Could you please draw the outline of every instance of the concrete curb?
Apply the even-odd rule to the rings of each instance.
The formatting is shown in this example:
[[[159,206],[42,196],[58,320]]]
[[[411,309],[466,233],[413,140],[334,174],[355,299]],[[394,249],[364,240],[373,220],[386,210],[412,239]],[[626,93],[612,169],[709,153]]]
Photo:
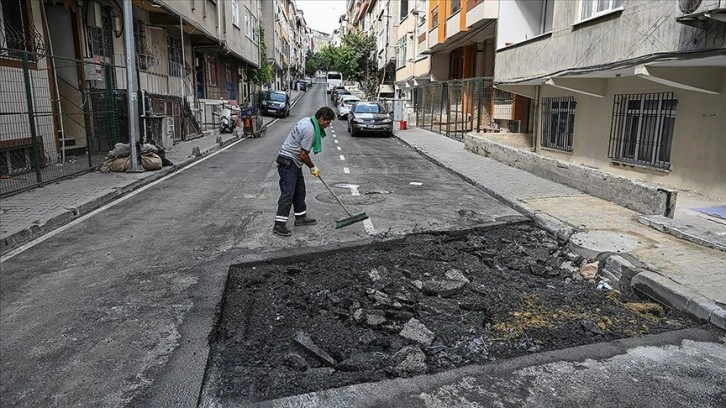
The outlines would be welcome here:
[[[665,277],[654,272],[647,271],[643,271],[632,277],[632,285],[633,289],[637,290],[658,301],[698,319],[710,323],[723,330],[726,330],[726,310],[715,302],[686,288],[679,284]]]

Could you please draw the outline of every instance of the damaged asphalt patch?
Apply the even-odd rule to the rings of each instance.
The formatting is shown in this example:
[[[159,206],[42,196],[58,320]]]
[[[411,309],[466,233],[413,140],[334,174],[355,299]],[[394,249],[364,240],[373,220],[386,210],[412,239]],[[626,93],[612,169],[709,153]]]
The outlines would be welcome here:
[[[213,336],[204,397],[225,405],[245,404],[350,385],[439,372],[460,367],[541,352],[697,326],[695,322],[678,313],[632,295],[597,288],[595,280],[582,278],[578,269],[587,261],[572,253],[563,244],[530,223],[500,225],[464,232],[413,234],[402,239],[308,257],[304,260],[268,261],[231,267],[217,330]]]

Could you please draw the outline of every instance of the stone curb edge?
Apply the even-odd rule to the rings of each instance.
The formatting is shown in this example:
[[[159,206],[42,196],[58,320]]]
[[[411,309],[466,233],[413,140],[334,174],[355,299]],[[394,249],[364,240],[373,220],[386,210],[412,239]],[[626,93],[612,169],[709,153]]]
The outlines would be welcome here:
[[[609,254],[603,261],[599,272],[616,285],[616,290],[627,290],[634,289],[661,303],[665,304],[698,320],[708,322],[723,330],[726,330],[726,310],[714,301],[692,291],[660,274],[637,267],[632,264],[645,265],[636,259],[631,262],[616,254]],[[548,231],[561,240],[567,242],[578,229],[548,214],[536,211],[523,204],[496,192],[476,181],[448,167],[423,149],[416,146],[400,138],[394,133],[397,139],[437,165],[496,198],[523,214],[533,219],[536,225]]]
[[[0,252],[6,253],[53,230],[71,222],[79,217],[87,214],[145,185],[153,182],[169,174],[184,168],[195,161],[224,147],[242,138],[235,135],[201,152],[196,156],[191,155],[179,163],[162,169],[140,179],[119,188],[115,191],[83,203],[77,207],[66,208],[58,214],[52,217],[42,225],[34,225],[0,239]],[[293,100],[294,105],[305,93],[300,91]],[[262,129],[266,130],[272,122],[267,122]]]

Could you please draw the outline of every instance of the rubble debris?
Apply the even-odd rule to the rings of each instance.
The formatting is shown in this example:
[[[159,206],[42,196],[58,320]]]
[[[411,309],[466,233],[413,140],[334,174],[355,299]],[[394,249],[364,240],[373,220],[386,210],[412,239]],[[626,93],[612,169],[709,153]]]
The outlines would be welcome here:
[[[327,353],[319,347],[315,345],[310,336],[305,333],[301,331],[296,334],[294,339],[296,343],[303,347],[303,349],[309,353],[313,357],[317,359],[321,362],[333,368],[336,364],[336,361]]]
[[[425,362],[426,357],[423,351],[417,346],[406,346],[394,354],[393,358],[397,365],[395,367],[395,371],[400,374],[411,373],[422,373],[427,370],[427,366]]]
[[[381,352],[363,352],[359,353],[355,353],[339,363],[337,369],[341,371],[355,371],[376,370],[381,369],[392,364],[392,358],[389,354]]]
[[[307,362],[303,357],[296,353],[288,353],[283,360],[286,366],[293,370],[298,371],[306,371],[309,366]]]
[[[386,322],[386,318],[383,316],[375,314],[368,314],[366,318],[366,324],[373,327],[382,325]]]
[[[410,340],[412,340],[427,346],[431,345],[436,335],[432,332],[424,325],[418,320],[412,317],[404,326],[402,331],[398,334],[401,336]]]
[[[625,303],[624,305],[626,308],[643,315],[650,315],[659,316],[663,315],[664,311],[663,307],[660,304],[652,302],[635,302],[631,303]]]
[[[445,274],[446,278],[450,280],[457,281],[461,281],[466,283],[470,283],[470,281],[464,274],[461,270],[455,269],[449,269]]]
[[[593,263],[588,263],[583,266],[580,270],[580,275],[585,278],[588,279],[593,279],[597,275],[598,269],[598,262],[591,262]]]
[[[466,282],[454,280],[443,280],[441,281],[430,280],[423,282],[422,288],[423,292],[430,295],[434,295],[444,297],[448,297],[457,294],[461,293],[466,285]]]

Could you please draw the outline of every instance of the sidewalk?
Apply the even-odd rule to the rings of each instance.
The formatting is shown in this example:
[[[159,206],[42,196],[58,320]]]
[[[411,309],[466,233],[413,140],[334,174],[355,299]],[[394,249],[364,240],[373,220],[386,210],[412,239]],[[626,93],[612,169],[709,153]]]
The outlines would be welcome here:
[[[238,139],[237,133],[221,134],[215,131],[210,134],[191,140],[178,143],[166,152],[166,157],[175,165],[166,167],[158,171],[147,171],[140,173],[102,173],[94,171],[72,178],[51,183],[42,187],[23,192],[0,200],[0,255],[4,256],[9,252],[27,242],[64,225],[128,193],[182,168]],[[290,90],[292,106],[305,92]],[[269,126],[276,118],[263,116],[263,127]]]
[[[569,240],[572,249],[584,256],[594,258],[599,254],[609,255],[601,264],[601,273],[609,278],[614,287],[624,290],[635,288],[666,304],[726,330],[726,252],[714,248],[719,247],[726,231],[726,226],[701,219],[687,209],[711,204],[692,194],[680,198],[674,219],[647,216],[507,165],[464,149],[464,144],[441,135],[417,128],[396,132],[398,138],[430,159],[535,220],[541,226],[561,238]],[[704,240],[713,238],[709,248],[678,238],[684,230]],[[662,230],[671,231],[674,235],[668,234]],[[654,228],[642,223],[652,224]]]

